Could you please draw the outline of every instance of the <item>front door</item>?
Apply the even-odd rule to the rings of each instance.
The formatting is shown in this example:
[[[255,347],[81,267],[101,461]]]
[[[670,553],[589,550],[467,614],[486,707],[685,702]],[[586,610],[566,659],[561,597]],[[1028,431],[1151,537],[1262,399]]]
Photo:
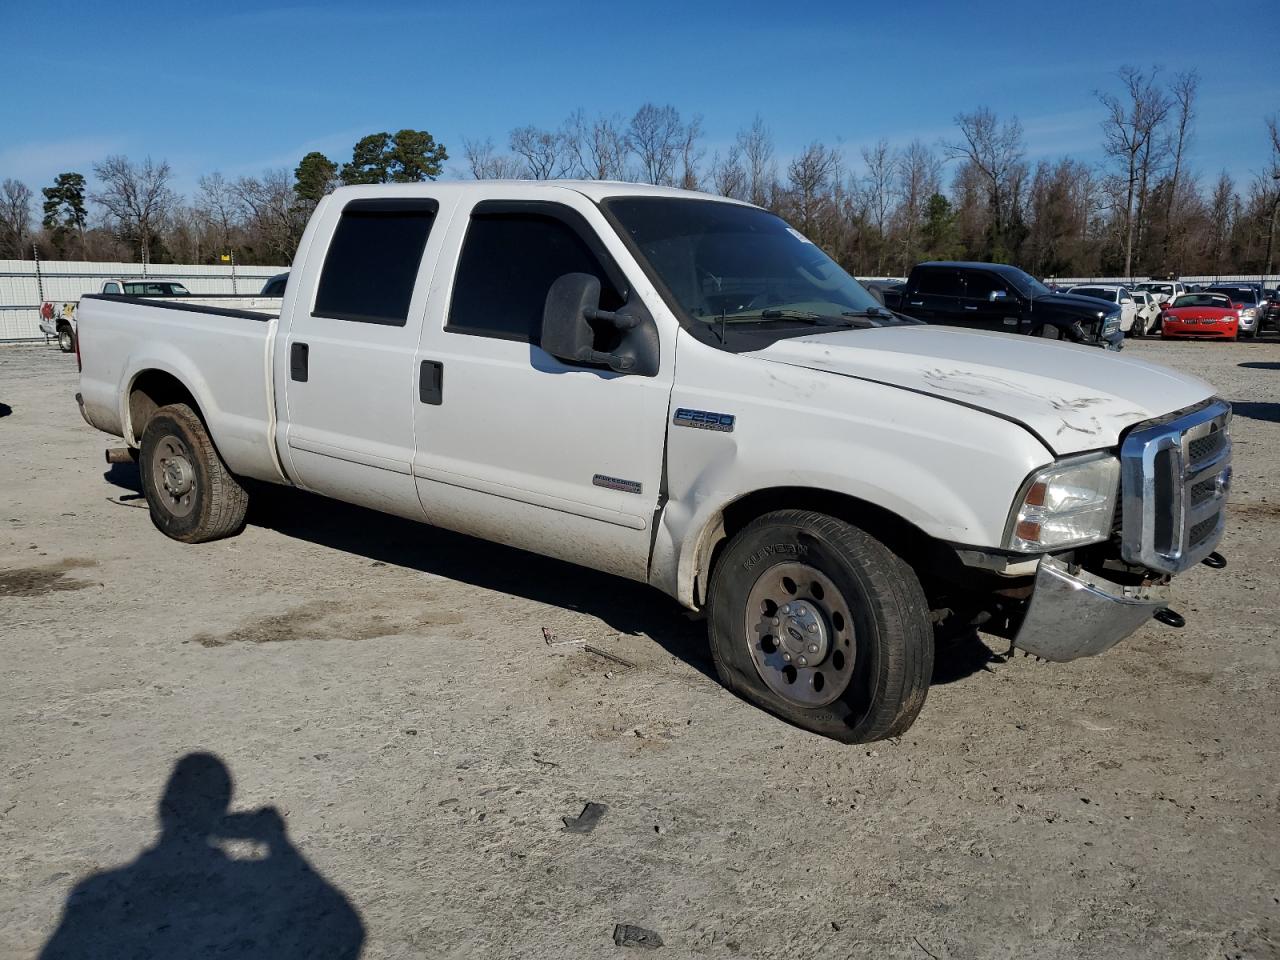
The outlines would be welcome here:
[[[1017,295],[1003,278],[994,273],[982,270],[970,270],[965,272],[965,295],[962,299],[963,323],[973,329],[1019,333],[1019,301]]]
[[[593,202],[567,188],[553,202],[508,200],[495,196],[456,213],[447,241],[453,278],[430,303],[418,360],[422,387],[415,405],[418,445],[414,468],[424,509],[433,523],[644,581],[662,482],[663,448],[674,358],[674,337],[664,337],[657,376],[622,375],[606,368],[566,365],[539,347],[543,307],[550,284],[566,273],[591,273],[601,280],[602,308],[611,311],[631,296],[657,298],[634,287],[642,275]],[[608,330],[601,330],[599,349],[608,349]]]

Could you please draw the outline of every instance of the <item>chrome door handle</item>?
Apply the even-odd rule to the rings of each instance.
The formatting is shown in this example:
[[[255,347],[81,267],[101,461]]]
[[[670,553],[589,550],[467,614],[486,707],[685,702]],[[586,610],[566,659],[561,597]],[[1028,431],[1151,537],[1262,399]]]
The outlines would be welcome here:
[[[908,305],[917,306],[922,306],[924,301],[910,301]]]
[[[969,306],[967,305],[963,308],[968,311],[976,311],[978,308],[975,306]]]

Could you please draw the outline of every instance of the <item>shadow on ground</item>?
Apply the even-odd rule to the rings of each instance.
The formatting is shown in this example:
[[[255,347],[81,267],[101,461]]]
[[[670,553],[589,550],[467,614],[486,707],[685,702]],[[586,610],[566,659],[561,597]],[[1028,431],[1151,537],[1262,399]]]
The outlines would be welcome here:
[[[1267,422],[1280,422],[1280,402],[1265,402],[1235,401],[1230,404],[1234,415]]]
[[[289,488],[253,484],[248,523],[304,541],[381,562],[423,572],[599,618],[619,633],[648,637],[677,658],[717,682],[704,624],[694,619],[672,599],[649,586],[552,559]],[[955,682],[1005,660],[986,645],[975,630],[939,639],[932,682]],[[115,464],[103,475],[111,484],[136,492],[142,489],[135,464]]]
[[[12,414],[12,409],[10,405],[4,403],[0,403],[0,418],[8,416]]]
[[[1280,362],[1270,361],[1254,361],[1252,362],[1240,362],[1237,366],[1241,368],[1251,369],[1272,370],[1280,370]]]
[[[361,918],[348,899],[309,864],[289,839],[283,818],[273,806],[249,812],[229,812],[234,783],[224,761],[208,753],[191,753],[176,763],[159,803],[160,837],[128,865],[93,874],[78,883],[69,896],[57,928],[42,950],[40,960],[93,957],[138,958],[217,957],[238,960],[253,958],[351,960],[359,956],[366,935]]]

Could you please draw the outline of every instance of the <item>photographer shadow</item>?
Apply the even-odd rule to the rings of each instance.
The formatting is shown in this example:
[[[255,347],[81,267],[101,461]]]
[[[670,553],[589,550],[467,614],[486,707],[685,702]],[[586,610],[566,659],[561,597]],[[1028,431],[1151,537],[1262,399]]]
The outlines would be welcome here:
[[[79,882],[68,897],[59,925],[39,956],[44,960],[67,958],[278,958],[328,958],[344,960],[359,957],[365,937],[363,922],[348,900],[316,871],[289,840],[283,820],[273,806],[242,813],[229,813],[233,786],[225,763],[212,754],[194,753],[183,757],[175,766],[158,807],[161,832],[158,842],[126,866],[94,874]],[[230,856],[222,845],[253,848],[255,856]]]

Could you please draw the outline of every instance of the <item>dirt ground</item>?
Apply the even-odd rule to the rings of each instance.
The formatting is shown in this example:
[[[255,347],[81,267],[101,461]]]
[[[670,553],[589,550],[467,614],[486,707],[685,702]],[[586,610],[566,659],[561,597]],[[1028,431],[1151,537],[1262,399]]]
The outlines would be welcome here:
[[[712,676],[702,628],[655,591],[506,549],[285,490],[256,506],[244,535],[208,546],[180,546],[152,529],[132,467],[104,467],[106,443],[74,410],[75,360],[46,347],[0,347],[0,957],[34,957],[62,923],[48,956],[133,956],[135,919],[163,915],[169,925],[143,947],[182,957],[201,936],[232,928],[239,938],[225,956],[410,958],[594,958],[635,953],[614,945],[615,925],[634,924],[661,935],[660,956],[783,958],[1280,957],[1280,600],[1280,342],[1130,344],[1128,352],[1204,375],[1235,405],[1236,478],[1223,572],[1198,567],[1176,581],[1174,605],[1189,621],[1181,632],[1152,623],[1104,657],[1050,665],[974,644],[944,651],[920,721],[901,740],[849,748],[791,728],[725,693]],[[588,801],[609,807],[592,833],[563,829]],[[544,639],[544,627],[559,640],[582,640],[631,664]],[[225,771],[235,780],[226,817]]]

